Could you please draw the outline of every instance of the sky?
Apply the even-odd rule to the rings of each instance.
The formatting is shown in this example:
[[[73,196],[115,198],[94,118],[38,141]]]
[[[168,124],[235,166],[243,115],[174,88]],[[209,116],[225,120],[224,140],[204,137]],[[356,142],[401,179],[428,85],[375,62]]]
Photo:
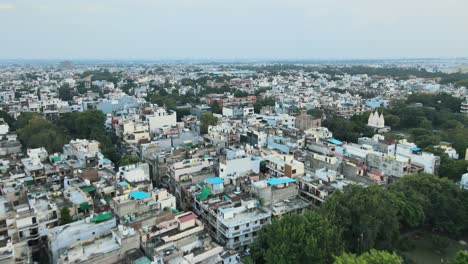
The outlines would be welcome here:
[[[350,59],[468,57],[468,19],[466,15],[468,0],[163,0],[0,0],[0,59],[220,59]]]

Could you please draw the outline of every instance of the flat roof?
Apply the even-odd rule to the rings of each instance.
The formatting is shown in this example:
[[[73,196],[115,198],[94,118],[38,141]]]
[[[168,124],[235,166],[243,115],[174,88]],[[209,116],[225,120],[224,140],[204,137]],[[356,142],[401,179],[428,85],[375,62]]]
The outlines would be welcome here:
[[[120,184],[118,185],[123,186],[128,186],[128,183],[125,181],[123,181],[118,183]]]

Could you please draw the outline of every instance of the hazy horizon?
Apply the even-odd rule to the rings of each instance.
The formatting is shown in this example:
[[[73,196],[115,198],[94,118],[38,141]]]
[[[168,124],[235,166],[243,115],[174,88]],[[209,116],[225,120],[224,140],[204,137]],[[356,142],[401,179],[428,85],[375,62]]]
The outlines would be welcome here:
[[[234,1],[210,0],[42,0],[0,0],[0,23],[5,26],[1,27],[0,59],[51,60],[375,60],[440,58],[451,59],[468,57],[468,20],[464,15],[468,2],[454,0],[440,1],[433,0],[393,1],[358,0],[354,1],[324,0],[298,0],[294,1],[266,0],[240,0]]]

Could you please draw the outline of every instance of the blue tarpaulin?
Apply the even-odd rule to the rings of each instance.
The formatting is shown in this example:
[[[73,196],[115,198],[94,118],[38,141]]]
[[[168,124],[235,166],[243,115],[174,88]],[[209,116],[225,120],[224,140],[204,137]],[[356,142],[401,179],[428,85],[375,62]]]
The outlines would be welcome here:
[[[220,184],[224,183],[224,179],[223,179],[219,177],[210,177],[212,178],[208,178],[206,179],[207,183],[212,184]]]
[[[147,193],[142,191],[137,191],[139,192],[134,192],[130,193],[130,196],[136,200],[140,200],[143,199],[148,198],[151,196]]]
[[[276,185],[290,183],[296,182],[296,180],[288,177],[283,177],[279,178],[269,178],[267,182],[268,184],[272,185]]]
[[[342,142],[336,139],[332,138],[333,139],[327,139],[328,142],[336,145],[339,145],[344,144]]]

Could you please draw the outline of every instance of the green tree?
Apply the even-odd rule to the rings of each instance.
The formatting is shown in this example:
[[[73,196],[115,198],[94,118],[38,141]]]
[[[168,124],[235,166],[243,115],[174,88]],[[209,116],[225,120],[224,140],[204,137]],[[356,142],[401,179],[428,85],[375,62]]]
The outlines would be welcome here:
[[[327,219],[315,212],[308,212],[302,215],[297,214],[285,216],[262,229],[258,237],[252,246],[252,258],[255,263],[329,263],[333,260],[333,256],[342,253],[343,247],[340,236],[340,231],[338,227],[333,225]]]
[[[272,97],[268,97],[270,98],[266,98],[255,101],[257,102],[254,105],[254,109],[255,113],[260,113],[260,111],[263,107],[268,106],[275,106],[275,104],[276,100]]]
[[[85,86],[84,82],[79,82],[76,87],[76,91],[80,94],[84,94],[88,91],[87,90]]]
[[[83,112],[79,112],[67,113],[61,116],[57,122],[58,126],[65,130],[72,139],[86,139],[99,141],[102,154],[111,160],[114,164],[118,164],[120,158],[117,153],[116,146],[118,144],[118,140],[115,134],[106,132],[104,125],[106,118],[105,114],[99,110],[91,109],[93,110],[87,110]]]
[[[58,96],[61,100],[66,101],[71,101],[73,98],[72,90],[69,85],[62,85],[58,90]]]
[[[464,251],[459,251],[455,260],[449,262],[449,264],[467,264],[468,262],[468,252]]]
[[[452,181],[446,178],[441,178],[434,175],[426,174],[412,174],[404,177],[395,183],[389,186],[389,190],[394,193],[399,193],[404,196],[407,203],[420,208],[424,211],[424,218],[423,225],[437,232],[455,235],[459,234],[462,230],[466,230],[468,227],[464,217],[468,216],[466,201],[468,201],[468,195],[460,190]]]
[[[353,254],[345,253],[342,255],[335,258],[334,264],[403,264],[403,259],[396,254],[385,251],[379,251],[373,249],[359,256]]]
[[[213,113],[218,114],[222,114],[222,109],[216,101],[215,103],[208,105],[210,106]]]
[[[20,114],[15,123],[15,127],[18,129],[20,129],[28,125],[29,122],[32,118],[37,117],[42,117],[40,114],[32,112],[24,112]]]
[[[47,151],[51,153],[61,151],[64,145],[68,140],[68,136],[63,129],[59,128],[52,123],[41,116],[35,115],[30,115],[24,119],[18,120],[21,128],[17,130],[19,138],[23,145],[28,148],[34,148],[45,147]],[[26,124],[26,118],[28,119]]]
[[[6,111],[0,110],[0,118],[3,118],[5,122],[9,125],[11,131],[15,129],[15,119],[9,114]]]
[[[323,110],[319,109],[311,109],[307,111],[308,112],[306,113],[314,118],[321,118],[323,114]]]
[[[211,113],[203,113],[200,119],[200,133],[202,134],[206,134],[208,133],[208,129],[210,125],[212,126],[217,124],[218,122],[218,118]]]
[[[72,222],[73,221],[71,215],[70,216],[70,211],[68,207],[62,207],[60,211],[60,225],[65,225]]]
[[[400,117],[396,115],[386,114],[388,115],[384,115],[385,123],[387,126],[394,127],[398,127],[400,123]]]
[[[395,195],[385,190],[379,186],[374,186],[364,187],[356,185],[352,185],[345,188],[343,192],[334,193],[321,208],[321,212],[334,224],[343,228],[343,238],[347,251],[355,253],[363,253],[373,248],[387,250],[391,250],[396,246],[399,239],[399,227],[400,207],[403,202]]]
[[[461,175],[462,175],[467,172],[468,165],[468,161],[463,159],[461,160],[457,160],[451,159],[444,154],[442,154],[441,156],[440,154],[441,160],[439,170],[439,175],[445,177],[446,177],[454,181],[460,181],[461,179]]]

